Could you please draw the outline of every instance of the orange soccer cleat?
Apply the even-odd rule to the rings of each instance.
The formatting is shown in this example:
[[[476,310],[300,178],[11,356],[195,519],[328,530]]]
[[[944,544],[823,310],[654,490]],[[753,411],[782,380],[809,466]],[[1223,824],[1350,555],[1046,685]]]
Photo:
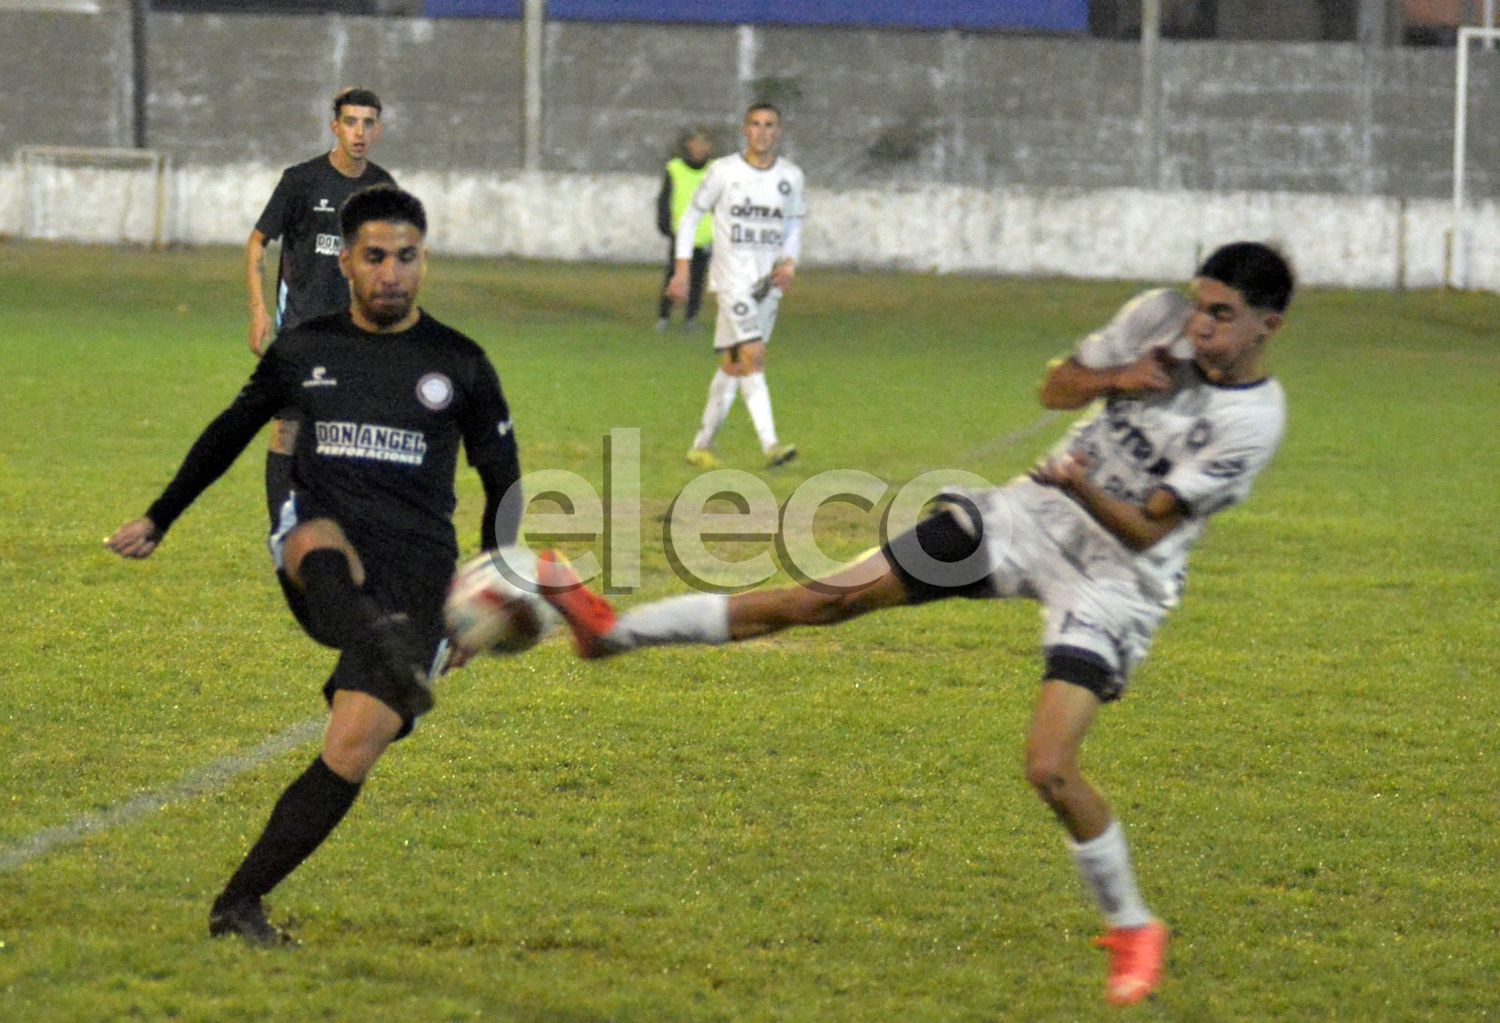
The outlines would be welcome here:
[[[1094,939],[1094,945],[1109,950],[1110,956],[1106,998],[1110,1004],[1123,1006],[1138,1003],[1153,993],[1160,984],[1169,933],[1165,923],[1154,921],[1139,928],[1113,928],[1105,935]]]
[[[618,651],[610,649],[602,637],[616,626],[618,615],[605,598],[588,590],[565,556],[556,550],[547,550],[538,555],[537,579],[542,596],[566,621],[572,633],[578,656],[588,659],[601,658]]]

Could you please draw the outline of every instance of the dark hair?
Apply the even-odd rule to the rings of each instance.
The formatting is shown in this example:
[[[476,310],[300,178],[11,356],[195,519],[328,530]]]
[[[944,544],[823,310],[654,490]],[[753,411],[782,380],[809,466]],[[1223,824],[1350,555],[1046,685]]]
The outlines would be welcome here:
[[[780,109],[774,104],[768,101],[759,101],[751,104],[746,110],[745,117],[747,118],[756,111],[763,110],[771,112],[775,114],[780,122],[783,118]]]
[[[1243,241],[1224,245],[1210,254],[1199,269],[1197,276],[1215,280],[1239,291],[1250,306],[1284,313],[1291,300],[1295,285],[1295,275],[1286,257],[1272,246],[1257,242]]]
[[[706,127],[698,126],[683,131],[678,138],[678,148],[683,149],[691,140],[700,139],[712,145],[712,134]]]
[[[336,120],[340,115],[343,106],[361,106],[375,108],[378,114],[383,110],[382,105],[377,95],[372,90],[356,87],[351,87],[341,90],[334,98],[332,104],[333,114]]]
[[[357,191],[346,200],[340,210],[340,227],[345,244],[351,244],[360,227],[369,222],[409,223],[426,235],[427,221],[424,205],[415,196],[392,185],[380,184]]]

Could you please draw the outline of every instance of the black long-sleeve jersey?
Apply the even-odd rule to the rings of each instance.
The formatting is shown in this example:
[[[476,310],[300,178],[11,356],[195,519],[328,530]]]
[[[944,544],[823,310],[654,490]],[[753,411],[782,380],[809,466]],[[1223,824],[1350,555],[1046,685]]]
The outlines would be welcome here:
[[[401,553],[401,559],[456,556],[454,480],[460,441],[484,482],[487,500],[481,540],[487,548],[497,544],[495,516],[501,496],[519,479],[520,467],[512,419],[493,365],[478,344],[423,312],[415,325],[400,334],[373,334],[358,328],[347,311],[314,319],[283,334],[269,350],[232,404],[199,437],[172,481],[146,514],[163,534],[195,498],[225,472],[266,421],[290,405],[304,417],[294,456],[293,483],[300,500],[307,499],[315,513],[335,518],[358,550],[367,545]],[[501,524],[498,542],[511,542],[514,524]]]
[[[346,199],[356,191],[378,184],[395,184],[387,170],[369,161],[358,179],[346,177],[334,167],[328,154],[323,155],[285,169],[255,226],[269,240],[282,239],[277,292],[277,327],[281,331],[319,316],[347,309],[349,300],[348,283],[339,269],[338,256],[342,243],[338,211]]]

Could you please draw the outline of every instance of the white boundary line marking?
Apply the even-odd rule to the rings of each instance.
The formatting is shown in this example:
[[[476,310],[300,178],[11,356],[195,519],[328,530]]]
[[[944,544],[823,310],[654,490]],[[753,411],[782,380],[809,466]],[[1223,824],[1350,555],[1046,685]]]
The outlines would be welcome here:
[[[997,454],[1022,440],[1042,431],[1063,416],[1064,412],[1057,410],[1046,410],[1029,424],[1006,433],[962,453],[955,461],[966,464]]]
[[[85,814],[67,823],[45,829],[6,847],[0,847],[0,874],[5,874],[91,835],[132,824],[170,805],[186,801],[222,789],[239,776],[317,737],[323,729],[326,718],[319,715],[296,724],[245,752],[226,756],[187,773],[174,784],[135,797],[107,809]]]

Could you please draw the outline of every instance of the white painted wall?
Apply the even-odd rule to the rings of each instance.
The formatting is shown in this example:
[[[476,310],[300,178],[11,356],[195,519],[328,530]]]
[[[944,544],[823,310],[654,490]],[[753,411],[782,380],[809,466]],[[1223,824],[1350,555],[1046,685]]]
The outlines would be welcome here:
[[[892,189],[810,189],[803,259],[810,266],[1158,281],[1185,279],[1208,249],[1237,238],[1274,239],[1291,255],[1305,284],[1374,288],[1443,286],[1445,279],[1450,208],[1445,201],[1287,193],[1040,189],[930,185]],[[655,264],[664,247],[654,228],[655,175],[402,173],[397,178],[428,204],[432,248],[439,253]],[[191,244],[242,244],[277,179],[279,168],[249,166],[175,168],[170,174],[165,229],[166,240]],[[48,179],[47,237],[114,242],[123,223],[140,242],[142,218],[127,207],[149,201],[141,182],[125,172],[92,172],[71,177],[60,171]],[[1500,207],[1488,201],[1474,209],[1468,286],[1500,292]],[[25,194],[17,165],[0,168],[0,234],[23,234]]]

